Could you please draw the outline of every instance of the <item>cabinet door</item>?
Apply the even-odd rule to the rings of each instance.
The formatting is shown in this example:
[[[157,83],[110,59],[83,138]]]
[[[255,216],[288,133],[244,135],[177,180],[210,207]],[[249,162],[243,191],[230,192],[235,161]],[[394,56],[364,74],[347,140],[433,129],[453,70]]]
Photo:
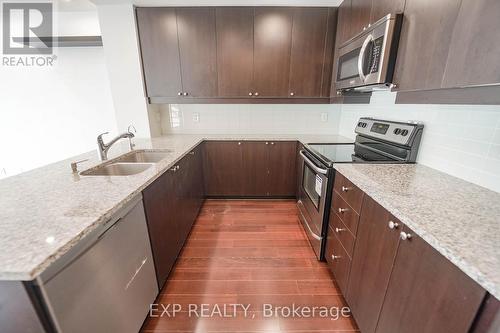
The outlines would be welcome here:
[[[206,196],[239,196],[243,195],[244,180],[241,173],[244,167],[242,151],[242,146],[244,142],[230,141],[215,141],[204,143],[204,177]]]
[[[158,284],[160,288],[163,286],[177,257],[179,248],[179,236],[180,238],[177,214],[178,210],[179,198],[176,192],[176,184],[173,172],[168,171],[146,188],[143,192],[143,197],[144,207],[146,215],[152,251],[155,264]]]
[[[496,0],[463,0],[461,6],[454,30],[445,71],[443,83],[443,87],[447,88],[500,83],[500,64],[498,60],[500,52],[499,34],[500,26],[500,1]]]
[[[170,97],[177,96],[182,90],[179,53],[177,31],[177,22],[175,8],[163,8],[137,8],[137,19],[138,29],[142,58],[146,89],[148,97]]]
[[[284,97],[288,96],[290,60],[293,8],[287,7],[256,7],[254,21],[254,85],[255,89],[254,94],[258,94],[259,97]]]
[[[351,29],[350,38],[360,33],[367,28],[370,23],[370,16],[371,12],[372,0],[352,0],[351,5]]]
[[[217,74],[215,12],[215,8],[199,7],[185,8],[177,8],[177,19],[179,43],[179,49],[181,61],[181,68],[183,88],[183,92],[192,97],[217,97]]]
[[[352,37],[351,32],[352,31],[351,26],[351,21],[352,23],[351,16],[352,11],[351,8],[351,0],[344,0],[338,8],[338,15],[336,44],[335,48],[337,49],[345,42]]]
[[[326,44],[328,16],[328,8],[294,8],[293,20],[291,56],[290,72],[289,95],[295,97],[321,97],[322,79]]]
[[[269,149],[269,157],[268,164],[269,176],[267,182],[268,189],[267,191],[269,196],[286,197],[290,197],[295,195],[297,181],[296,174],[296,166],[297,142],[281,142],[276,141],[270,142]]]
[[[383,308],[380,317],[377,332],[386,333],[404,332],[409,333],[429,333],[433,332],[452,333],[468,332],[486,292],[476,283],[419,237],[411,233],[409,229],[405,228],[405,232],[413,235],[410,239],[402,240],[399,247]]]
[[[175,213],[170,211],[170,214],[175,214],[178,227],[177,250],[179,254],[189,233],[194,219],[193,204],[192,184],[193,180],[190,168],[190,155],[186,156],[177,163],[178,169],[173,175],[175,178],[175,184],[174,188],[178,201]]]
[[[304,163],[301,156],[300,155],[300,150],[304,150],[304,146],[299,142],[297,145],[296,158],[296,198],[298,199],[300,195],[302,187],[302,179],[303,175]]]
[[[397,90],[402,91],[425,89],[436,89],[441,87],[454,26],[461,1],[451,0],[406,0],[405,15],[403,22],[394,77],[394,81],[398,86]]]
[[[242,142],[242,150],[244,166],[241,170],[241,176],[243,180],[243,195],[252,197],[261,197],[269,195],[268,180],[269,168],[268,170],[269,148],[270,142],[258,141],[251,142],[249,141]]]
[[[216,8],[217,34],[217,49],[218,95],[221,97],[248,97],[253,90],[252,84],[253,80],[253,47],[254,9],[251,7],[221,7]]]
[[[346,299],[352,311],[360,330],[365,333],[374,332],[387,288],[399,241],[399,229],[390,229],[388,225],[389,221],[397,222],[386,210],[372,199],[365,195],[357,232],[357,236],[349,279],[349,284]]]
[[[401,13],[404,11],[405,5],[405,0],[376,0],[372,2],[370,19],[370,23],[374,23],[380,19],[388,14]]]

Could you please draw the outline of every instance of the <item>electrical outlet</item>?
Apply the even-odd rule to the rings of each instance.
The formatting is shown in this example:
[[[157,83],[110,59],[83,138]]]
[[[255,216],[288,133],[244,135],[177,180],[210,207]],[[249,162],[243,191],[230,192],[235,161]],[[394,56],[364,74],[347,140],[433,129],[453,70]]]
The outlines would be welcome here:
[[[322,112],[320,116],[321,118],[321,122],[327,122],[328,120],[328,113],[324,112]]]
[[[196,113],[193,113],[193,122],[199,122],[200,120],[200,114],[198,112],[194,112]]]

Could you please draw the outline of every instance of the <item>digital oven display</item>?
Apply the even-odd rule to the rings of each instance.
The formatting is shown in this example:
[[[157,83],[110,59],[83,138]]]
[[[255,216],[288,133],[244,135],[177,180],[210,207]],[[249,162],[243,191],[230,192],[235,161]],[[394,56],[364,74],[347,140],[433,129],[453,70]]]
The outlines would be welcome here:
[[[386,134],[389,127],[389,125],[388,124],[374,123],[372,126],[370,131],[373,132],[381,134]]]

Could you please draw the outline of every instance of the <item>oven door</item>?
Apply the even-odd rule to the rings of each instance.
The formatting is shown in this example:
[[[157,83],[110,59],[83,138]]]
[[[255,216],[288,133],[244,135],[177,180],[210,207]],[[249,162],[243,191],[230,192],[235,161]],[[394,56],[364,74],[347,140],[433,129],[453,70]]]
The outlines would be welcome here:
[[[300,150],[300,155],[302,159],[303,167],[300,190],[298,201],[298,205],[300,212],[300,218],[312,246],[318,257],[320,259],[323,239],[322,234],[328,183],[328,169],[324,168],[317,160],[304,150]]]
[[[387,85],[391,83],[392,79],[392,74],[395,63],[396,48],[399,35],[400,17],[389,15],[376,23],[369,29],[361,33],[352,39],[344,46],[340,48],[337,69],[336,85],[337,89],[347,89],[366,86],[377,85]]]

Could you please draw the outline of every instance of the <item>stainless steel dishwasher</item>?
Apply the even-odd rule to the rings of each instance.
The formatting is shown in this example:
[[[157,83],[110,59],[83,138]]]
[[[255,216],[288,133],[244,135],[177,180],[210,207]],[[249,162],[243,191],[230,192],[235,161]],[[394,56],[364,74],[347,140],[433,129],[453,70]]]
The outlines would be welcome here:
[[[38,280],[43,297],[55,327],[60,332],[138,332],[149,311],[149,305],[155,301],[158,291],[151,249],[142,201],[140,196],[125,207],[110,221],[80,241],[78,245],[45,271]]]

